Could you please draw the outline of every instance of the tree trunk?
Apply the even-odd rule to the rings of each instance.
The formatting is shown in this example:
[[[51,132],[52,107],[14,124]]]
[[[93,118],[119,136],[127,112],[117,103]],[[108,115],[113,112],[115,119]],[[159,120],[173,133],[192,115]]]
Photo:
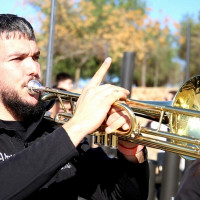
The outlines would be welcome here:
[[[157,87],[158,85],[158,73],[159,75],[158,69],[158,65],[155,66],[155,70],[154,83],[154,87]]]
[[[75,88],[78,88],[78,83],[80,79],[80,77],[81,67],[77,67],[75,73],[75,83],[74,84]]]
[[[141,78],[141,85],[142,87],[146,87],[146,73],[147,67],[146,62],[146,58],[145,58],[142,63],[142,67]]]

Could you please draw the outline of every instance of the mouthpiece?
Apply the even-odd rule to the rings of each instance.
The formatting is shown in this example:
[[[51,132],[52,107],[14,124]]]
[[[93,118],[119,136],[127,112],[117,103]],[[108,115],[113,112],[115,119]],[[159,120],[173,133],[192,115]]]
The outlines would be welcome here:
[[[29,80],[28,86],[28,90],[30,94],[34,94],[39,93],[42,89],[43,87],[41,83],[40,83],[36,80],[31,80],[30,82]]]

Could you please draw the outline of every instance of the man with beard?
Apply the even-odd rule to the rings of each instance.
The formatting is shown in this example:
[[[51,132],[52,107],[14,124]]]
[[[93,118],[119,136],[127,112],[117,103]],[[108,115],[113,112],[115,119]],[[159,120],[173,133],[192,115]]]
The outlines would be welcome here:
[[[105,131],[109,133],[119,128],[126,130],[129,128],[129,121],[124,113],[118,108],[112,106],[116,100],[126,98],[129,92],[123,88],[106,84],[102,85],[100,84],[111,63],[111,58],[107,58],[83,91],[78,100],[75,113],[71,119],[63,125],[59,127],[44,118],[44,114],[51,106],[46,103],[42,103],[39,99],[39,94],[29,94],[27,86],[30,80],[40,80],[41,75],[39,62],[38,61],[40,53],[36,44],[35,37],[32,27],[26,20],[15,15],[7,14],[0,14],[0,21],[0,130],[0,199],[77,199],[78,196],[88,199],[147,199],[148,187],[148,165],[145,154],[145,148],[140,145],[119,141],[121,147],[118,153],[118,158],[112,159],[108,158],[101,148],[91,149],[84,137],[95,131],[103,122],[106,118],[106,127]]]

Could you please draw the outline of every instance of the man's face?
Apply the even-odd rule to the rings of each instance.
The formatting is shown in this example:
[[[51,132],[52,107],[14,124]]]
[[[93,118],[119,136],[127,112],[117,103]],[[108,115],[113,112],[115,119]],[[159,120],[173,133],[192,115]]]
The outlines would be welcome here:
[[[67,80],[63,80],[58,83],[57,87],[63,89],[68,90],[66,91],[71,91],[73,88],[73,83],[72,79],[65,79]]]
[[[0,38],[0,52],[1,50],[0,57],[0,94],[2,97],[2,91],[4,94],[6,93],[11,96],[13,92],[19,96],[22,101],[31,105],[35,105],[38,101],[39,94],[33,95],[29,94],[27,89],[27,85],[30,80],[34,78],[35,79],[40,79],[40,66],[38,62],[39,56],[40,53],[38,49],[35,41],[24,38],[18,38],[17,36],[14,38],[6,39],[4,33]]]
[[[54,105],[51,109],[50,111],[51,113],[51,117],[54,118],[55,118],[55,116],[59,113],[63,113],[65,112],[63,108],[62,107],[62,106],[58,100],[57,100]],[[66,113],[70,113],[71,114],[72,112],[71,105],[69,101],[67,101],[63,100],[63,104],[66,110]]]

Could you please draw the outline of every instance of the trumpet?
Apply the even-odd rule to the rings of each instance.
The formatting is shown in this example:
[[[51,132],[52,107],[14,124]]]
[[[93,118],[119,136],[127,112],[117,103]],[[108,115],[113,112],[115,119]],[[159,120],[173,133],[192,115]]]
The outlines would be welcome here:
[[[106,134],[104,130],[103,125],[92,134],[95,138],[95,143],[99,145],[107,146],[111,148],[117,148],[118,140],[122,140],[137,144],[145,145],[145,146],[163,150],[178,154],[186,159],[192,160],[200,157],[200,80],[200,76],[194,76],[183,84],[178,91],[172,101],[141,101],[132,99],[128,99],[121,101],[117,101],[113,104],[126,111],[130,119],[130,129],[127,131],[116,130],[109,134]],[[80,95],[81,94],[45,87],[35,80],[31,80],[28,84],[28,89],[30,93],[42,93],[41,99],[45,101],[47,100],[58,99],[64,109],[63,100],[69,101],[71,105],[72,110],[71,114],[65,112],[61,113],[58,113],[54,119],[46,116],[47,119],[52,120],[58,123],[62,124],[72,117],[75,109],[76,103]],[[136,117],[141,117],[159,122],[157,130],[153,130],[137,123]],[[166,124],[170,130],[166,132],[160,130],[161,124]]]

